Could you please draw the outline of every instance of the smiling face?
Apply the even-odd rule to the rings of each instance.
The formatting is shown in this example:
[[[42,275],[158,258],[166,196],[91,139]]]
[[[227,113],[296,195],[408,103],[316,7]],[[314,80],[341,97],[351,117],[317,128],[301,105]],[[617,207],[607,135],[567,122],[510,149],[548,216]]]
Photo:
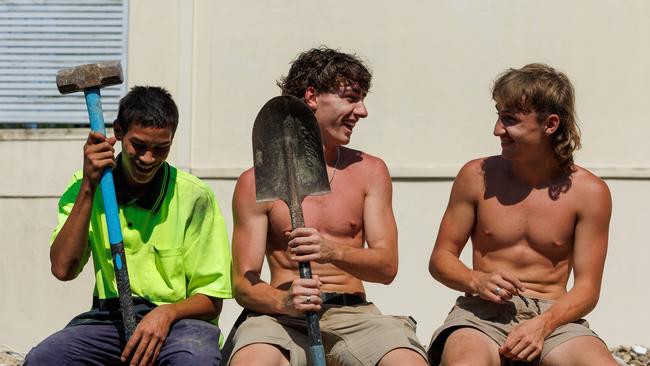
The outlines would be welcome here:
[[[557,115],[553,114],[540,121],[537,113],[533,111],[529,112],[518,111],[512,108],[505,107],[497,103],[496,107],[498,116],[494,129],[493,134],[500,138],[502,150],[502,157],[508,160],[515,160],[519,161],[532,160],[539,157],[539,154],[553,154],[550,137],[557,128],[559,121]]]
[[[341,84],[337,89],[331,92],[318,93],[311,87],[306,90],[305,95],[305,100],[307,104],[314,112],[319,125],[323,142],[326,146],[331,145],[347,145],[350,141],[352,132],[356,124],[359,120],[368,116],[368,112],[364,103],[365,95],[357,88],[353,86]]]
[[[135,122],[129,126],[128,130],[125,134],[118,124],[114,124],[116,138],[122,142],[122,168],[129,183],[133,185],[143,185],[149,183],[153,178],[158,170],[166,160],[170,150],[173,138],[173,132],[171,128],[142,127],[139,123]]]

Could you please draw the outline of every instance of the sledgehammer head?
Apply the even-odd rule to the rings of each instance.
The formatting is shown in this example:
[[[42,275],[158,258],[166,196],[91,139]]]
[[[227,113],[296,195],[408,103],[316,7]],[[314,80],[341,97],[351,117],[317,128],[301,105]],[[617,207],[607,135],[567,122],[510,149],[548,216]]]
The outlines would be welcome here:
[[[66,94],[84,90],[90,88],[100,88],[112,85],[122,84],[123,80],[123,72],[119,61],[109,61],[105,62],[88,64],[60,70],[57,72],[56,81],[58,89],[61,94]]]

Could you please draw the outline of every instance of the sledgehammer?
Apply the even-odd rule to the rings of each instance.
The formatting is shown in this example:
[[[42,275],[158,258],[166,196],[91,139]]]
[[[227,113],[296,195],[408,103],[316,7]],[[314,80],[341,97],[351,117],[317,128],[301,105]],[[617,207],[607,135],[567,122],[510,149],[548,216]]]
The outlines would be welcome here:
[[[80,91],[84,92],[90,123],[91,130],[106,135],[100,95],[100,88],[123,83],[123,73],[119,61],[109,61],[100,63],[82,65],[66,69],[58,70],[56,78],[57,86],[60,93],[66,94]],[[111,168],[106,168],[102,174],[100,184],[104,205],[105,214],[119,297],[120,308],[124,325],[126,341],[129,340],[136,328],[136,321],[128,274],[123,242],[119,218],[119,214]]]

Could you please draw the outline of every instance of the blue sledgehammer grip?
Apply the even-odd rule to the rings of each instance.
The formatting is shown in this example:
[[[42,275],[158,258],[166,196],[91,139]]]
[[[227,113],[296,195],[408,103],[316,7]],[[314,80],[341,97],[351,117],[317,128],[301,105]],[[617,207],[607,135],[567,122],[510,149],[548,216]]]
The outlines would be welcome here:
[[[111,168],[107,168],[102,173],[100,184],[102,194],[110,244],[119,297],[120,308],[124,325],[126,341],[128,341],[135,331],[136,325],[135,311],[132,298],[125,255],[117,202],[115,191],[113,176]],[[106,135],[100,93],[100,88],[89,88],[84,90],[85,97],[90,123],[91,130]]]

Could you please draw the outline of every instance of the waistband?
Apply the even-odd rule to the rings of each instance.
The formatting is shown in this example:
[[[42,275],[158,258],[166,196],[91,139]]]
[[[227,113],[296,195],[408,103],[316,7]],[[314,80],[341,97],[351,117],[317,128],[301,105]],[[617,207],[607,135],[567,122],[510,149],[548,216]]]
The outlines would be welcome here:
[[[96,296],[93,296],[92,308],[93,310],[108,311],[119,311],[120,307],[119,298],[100,299]],[[134,306],[143,305],[153,308],[157,306],[153,303],[140,297],[132,297],[132,299]]]
[[[321,298],[324,305],[333,305],[352,306],[360,304],[367,303],[365,299],[359,296],[352,294],[345,293],[327,292],[321,292]]]

